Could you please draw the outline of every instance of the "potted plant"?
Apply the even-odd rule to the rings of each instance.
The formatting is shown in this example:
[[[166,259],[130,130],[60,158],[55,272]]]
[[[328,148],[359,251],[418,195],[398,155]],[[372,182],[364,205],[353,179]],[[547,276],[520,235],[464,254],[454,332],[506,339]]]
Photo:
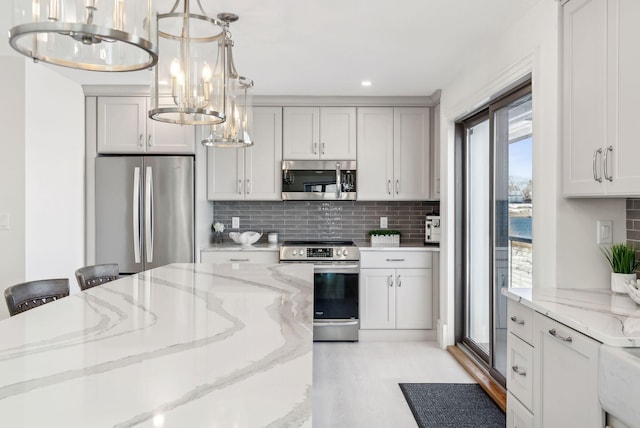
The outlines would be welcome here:
[[[223,242],[222,233],[224,232],[225,228],[224,224],[220,222],[215,222],[211,227],[212,232],[214,232],[214,243],[221,243]]]
[[[400,238],[401,232],[396,230],[383,229],[369,230],[369,234],[371,238],[371,246],[397,247],[400,243]]]
[[[611,290],[616,293],[626,293],[625,281],[636,280],[636,276],[635,271],[639,264],[636,258],[636,253],[635,248],[627,244],[613,244],[611,247],[602,249],[603,252],[612,269],[611,278]]]

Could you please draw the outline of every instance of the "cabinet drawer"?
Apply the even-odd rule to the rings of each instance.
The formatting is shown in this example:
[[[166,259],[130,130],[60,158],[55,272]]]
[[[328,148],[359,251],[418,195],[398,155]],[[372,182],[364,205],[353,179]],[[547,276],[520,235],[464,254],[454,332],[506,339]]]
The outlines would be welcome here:
[[[507,403],[506,426],[508,428],[534,428],[534,421],[533,414],[525,407],[509,392],[507,395]]]
[[[279,253],[276,251],[203,251],[201,254],[201,263],[245,263],[268,264],[275,264],[279,263]]]
[[[508,315],[507,322],[509,332],[514,334],[529,344],[533,345],[533,310],[521,304],[511,300],[508,300]]]
[[[414,268],[418,269],[423,268],[432,268],[432,256],[430,252],[418,251],[361,251],[361,268]]]
[[[517,398],[526,407],[531,410],[533,406],[533,347],[509,332],[507,340],[507,390]]]

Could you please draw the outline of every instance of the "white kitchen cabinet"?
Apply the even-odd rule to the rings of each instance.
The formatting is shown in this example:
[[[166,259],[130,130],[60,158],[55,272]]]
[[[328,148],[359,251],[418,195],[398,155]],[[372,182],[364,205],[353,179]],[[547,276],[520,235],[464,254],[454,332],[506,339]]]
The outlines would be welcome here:
[[[432,152],[431,161],[432,170],[431,183],[431,200],[440,200],[440,152],[441,148],[440,133],[440,104],[438,104],[432,108],[433,118],[432,124],[433,134],[431,141]]]
[[[219,251],[201,251],[201,263],[243,263],[266,264],[275,264],[279,263],[279,252],[274,250],[267,250],[263,251],[253,250],[249,251],[235,250],[224,251],[223,249]]]
[[[332,160],[356,160],[356,107],[284,107],[283,130],[283,160],[315,160],[319,159]]]
[[[358,200],[425,200],[430,198],[431,168],[430,108],[425,107],[360,107],[358,111]]]
[[[600,343],[558,322],[538,313],[534,313],[534,414],[537,428],[555,427],[603,428],[605,422],[604,413],[600,406],[598,395],[598,353]]]
[[[425,252],[367,252],[361,252],[360,291],[360,321],[361,329],[432,329],[432,298],[433,294],[432,263],[432,254]]]
[[[640,52],[637,48],[637,41],[640,37],[640,27],[636,24],[640,18],[640,3],[636,0],[571,0],[562,7],[563,37],[563,187],[565,196],[632,196],[640,194],[640,173],[636,160],[640,153],[635,124],[640,87],[636,82],[640,71]]]
[[[100,96],[97,101],[97,151],[102,154],[115,153],[123,154],[130,153],[185,154],[193,154],[195,138],[194,126],[188,125],[182,125],[159,122],[148,118],[147,113],[150,107],[148,97],[110,97]]]
[[[281,200],[282,123],[282,109],[278,107],[255,107],[253,115],[253,127],[252,138],[255,144],[250,147],[237,149],[229,148],[207,148],[208,200]]]
[[[511,393],[507,393],[507,401],[506,424],[506,428],[534,428],[534,419],[533,414],[516,399]]]
[[[534,364],[533,331],[533,310],[515,301],[508,300],[507,315],[507,363],[506,382],[509,395],[507,405],[507,427],[533,427],[533,415],[534,375],[533,368]]]

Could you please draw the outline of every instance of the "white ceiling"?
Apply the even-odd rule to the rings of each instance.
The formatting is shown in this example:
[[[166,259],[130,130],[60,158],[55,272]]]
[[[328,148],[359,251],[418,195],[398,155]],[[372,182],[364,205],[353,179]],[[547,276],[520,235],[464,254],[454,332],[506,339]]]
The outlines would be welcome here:
[[[238,71],[256,82],[254,94],[263,95],[384,95],[411,96],[431,95],[465,70],[459,70],[459,58],[500,32],[540,0],[242,0],[201,0],[205,11],[213,16],[220,12],[232,12],[240,15],[240,20],[230,26],[235,44],[234,55]],[[148,84],[151,75],[148,71],[129,73],[96,73],[52,67],[81,84]],[[361,80],[370,80],[373,84],[368,88],[360,87]]]

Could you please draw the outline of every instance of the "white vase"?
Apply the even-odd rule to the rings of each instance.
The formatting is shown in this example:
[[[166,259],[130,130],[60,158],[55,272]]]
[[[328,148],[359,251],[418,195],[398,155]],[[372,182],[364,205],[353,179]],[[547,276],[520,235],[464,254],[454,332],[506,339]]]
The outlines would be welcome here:
[[[626,294],[627,290],[625,285],[625,281],[636,281],[636,273],[628,274],[617,273],[611,272],[611,290],[615,293],[622,293]]]

